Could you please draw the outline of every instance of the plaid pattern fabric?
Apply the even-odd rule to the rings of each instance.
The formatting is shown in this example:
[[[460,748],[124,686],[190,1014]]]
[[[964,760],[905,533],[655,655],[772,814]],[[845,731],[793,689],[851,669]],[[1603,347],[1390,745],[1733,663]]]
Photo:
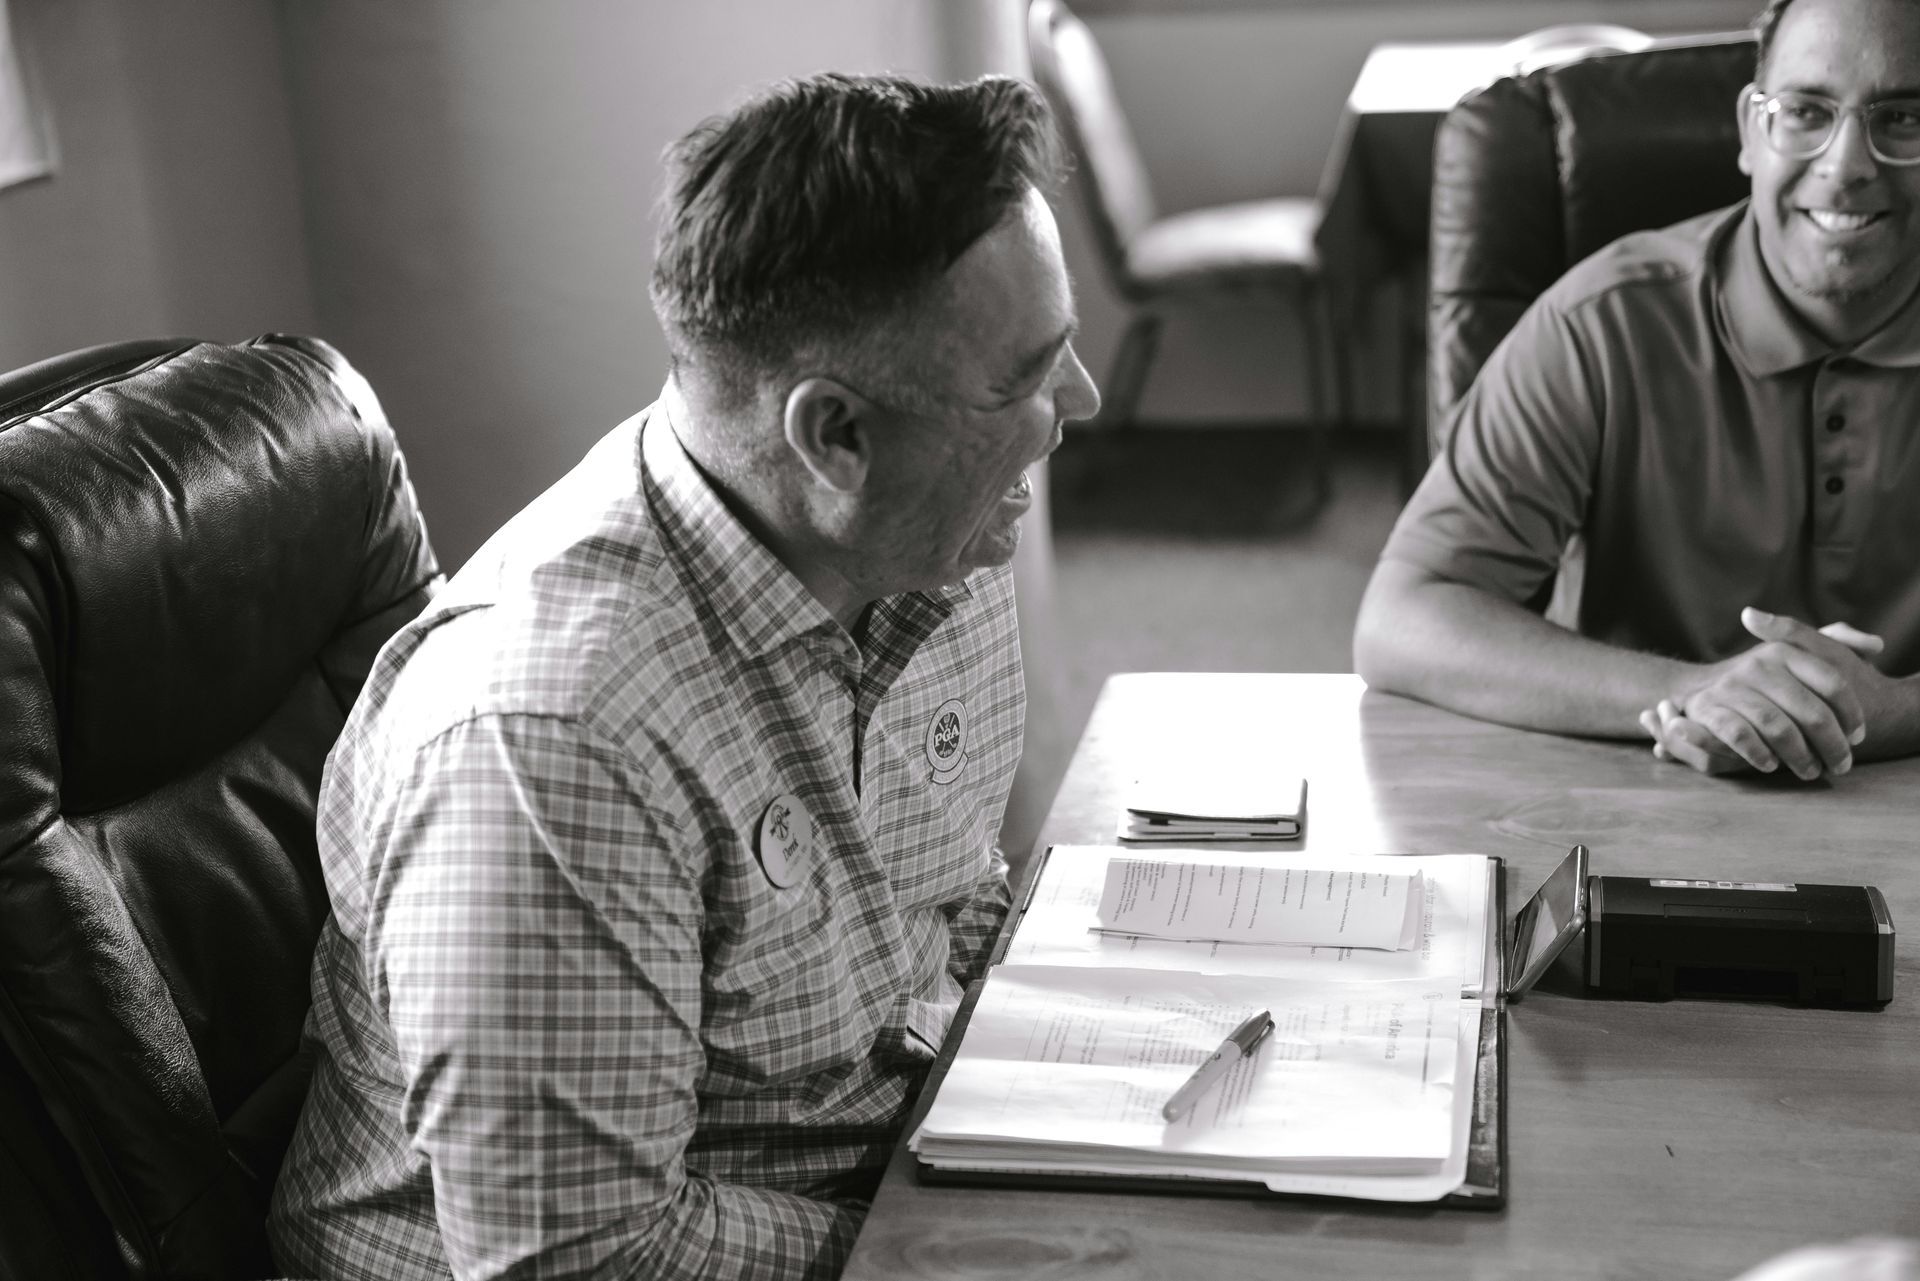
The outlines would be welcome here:
[[[956,588],[877,602],[859,645],[719,503],[655,406],[606,437],[573,472],[494,537],[424,615],[386,647],[329,763],[319,808],[319,841],[333,908],[316,956],[309,1035],[321,1050],[311,1093],[276,1192],[271,1228],[280,1267],[296,1274],[387,1281],[432,1277],[811,1277],[837,1274],[912,1096],[1008,905],[1005,866],[993,842],[1019,752],[1024,703],[1010,571],[981,571]]]

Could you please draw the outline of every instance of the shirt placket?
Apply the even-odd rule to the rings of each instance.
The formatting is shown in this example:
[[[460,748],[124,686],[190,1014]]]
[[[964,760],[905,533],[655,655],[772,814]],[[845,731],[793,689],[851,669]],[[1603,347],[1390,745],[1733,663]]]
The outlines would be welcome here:
[[[862,792],[862,755],[857,728],[857,702],[861,668],[861,659],[856,646],[843,634],[834,635],[815,633],[807,638],[806,648],[812,661],[810,677],[816,689],[814,701],[819,714],[818,721],[827,739],[848,763],[848,777],[856,797]]]
[[[1846,581],[1870,516],[1871,479],[1862,473],[1863,459],[1868,456],[1863,435],[1872,422],[1860,363],[1842,355],[1822,362],[1816,371],[1811,399],[1808,451],[1810,466],[1811,549],[1809,595],[1823,615],[1811,621],[1818,625],[1835,620],[1837,589]]]

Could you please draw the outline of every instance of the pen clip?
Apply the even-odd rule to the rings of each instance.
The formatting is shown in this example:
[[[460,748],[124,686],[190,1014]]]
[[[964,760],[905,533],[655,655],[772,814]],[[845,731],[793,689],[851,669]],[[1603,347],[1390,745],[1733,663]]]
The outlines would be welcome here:
[[[1227,1038],[1238,1047],[1243,1057],[1252,1053],[1255,1046],[1274,1028],[1274,1022],[1269,1011],[1263,1011],[1249,1018]]]

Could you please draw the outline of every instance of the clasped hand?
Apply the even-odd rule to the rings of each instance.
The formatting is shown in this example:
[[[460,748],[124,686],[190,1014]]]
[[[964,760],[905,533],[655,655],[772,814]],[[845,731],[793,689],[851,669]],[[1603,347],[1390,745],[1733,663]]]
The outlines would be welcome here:
[[[1678,695],[1640,713],[1639,722],[1653,739],[1656,757],[1677,760],[1706,774],[1722,774],[1748,768],[1771,773],[1783,765],[1802,780],[1842,774],[1852,766],[1852,750],[1866,735],[1864,706],[1888,679],[1864,660],[1882,649],[1882,639],[1839,622],[1818,629],[1792,618],[1749,608],[1742,610],[1741,623],[1760,643],[1745,652],[1702,669],[1701,677]]]

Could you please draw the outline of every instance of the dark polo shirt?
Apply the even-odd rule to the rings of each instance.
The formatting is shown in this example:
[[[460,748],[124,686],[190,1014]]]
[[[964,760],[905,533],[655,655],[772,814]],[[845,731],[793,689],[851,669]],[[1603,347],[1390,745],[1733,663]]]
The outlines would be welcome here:
[[[1576,266],[1535,303],[1489,360],[1463,402],[1449,443],[1402,514],[1382,554],[1520,603],[1534,597],[1555,570],[1570,536],[1580,532],[1586,566],[1567,576],[1580,632],[1615,645],[1702,662],[1722,658],[1754,644],[1737,617],[1746,604],[1820,625],[1842,620],[1886,638],[1880,668],[1898,676],[1920,669],[1920,302],[1849,351],[1831,348],[1797,321],[1766,272],[1745,203],[1657,231],[1631,234]]]

